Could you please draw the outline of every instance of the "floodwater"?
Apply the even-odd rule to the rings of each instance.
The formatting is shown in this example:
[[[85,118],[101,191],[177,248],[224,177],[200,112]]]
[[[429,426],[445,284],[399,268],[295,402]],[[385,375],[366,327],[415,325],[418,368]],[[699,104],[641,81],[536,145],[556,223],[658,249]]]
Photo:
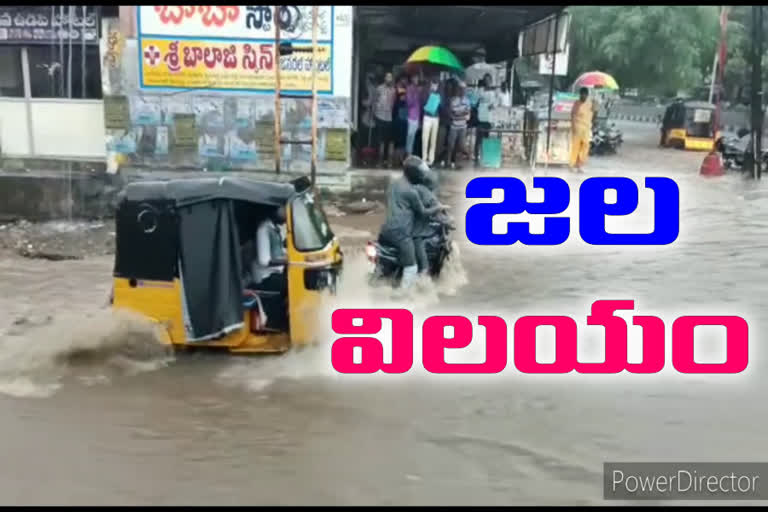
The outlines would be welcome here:
[[[206,355],[172,357],[154,343],[151,331],[133,317],[111,317],[102,307],[109,291],[110,258],[77,261],[0,260],[0,449],[6,462],[0,469],[0,500],[3,504],[266,505],[291,504],[466,505],[603,504],[602,463],[629,461],[767,461],[765,390],[767,379],[761,343],[768,319],[765,308],[768,274],[768,187],[732,176],[706,180],[696,174],[703,155],[655,149],[656,129],[625,123],[627,143],[618,157],[592,158],[589,174],[669,175],[678,182],[682,195],[681,239],[670,247],[636,250],[599,249],[572,242],[557,248],[472,247],[459,230],[460,257],[442,283],[406,299],[419,316],[445,312],[503,316],[509,324],[524,313],[571,315],[584,324],[591,301],[601,299],[635,299],[637,314],[659,314],[667,324],[682,314],[741,314],[750,321],[750,366],[743,376],[685,378],[671,374],[643,376],[528,376],[511,371],[495,376],[340,376],[330,367],[330,342],[320,347],[279,357],[243,358]],[[352,257],[334,307],[397,304],[396,296],[362,287],[363,262]],[[574,189],[584,177],[539,168],[535,174],[564,176]],[[456,189],[476,173],[454,174]]]

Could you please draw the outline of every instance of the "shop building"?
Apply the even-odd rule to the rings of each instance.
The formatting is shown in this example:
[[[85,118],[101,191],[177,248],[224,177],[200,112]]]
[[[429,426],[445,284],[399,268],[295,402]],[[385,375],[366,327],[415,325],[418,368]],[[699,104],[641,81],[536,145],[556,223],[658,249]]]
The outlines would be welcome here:
[[[103,160],[105,156],[103,112],[99,46],[101,17],[117,15],[117,7],[103,6],[0,6],[0,152],[4,158],[33,158]]]
[[[228,171],[259,171],[275,169],[276,20],[271,6],[121,6],[119,19],[107,20],[102,39],[106,150],[109,168]],[[352,6],[318,6],[318,67],[316,81],[318,96],[318,160],[323,171],[345,170],[349,161],[353,46],[352,41]],[[281,131],[283,140],[309,140],[311,131],[312,54],[297,52],[280,58],[281,91],[294,97],[281,99]],[[312,6],[282,6],[280,14],[280,41],[292,43],[294,50],[312,47]],[[281,144],[281,169],[289,174],[306,172],[310,165],[311,145]]]
[[[281,41],[305,48],[312,44],[312,6],[283,6],[277,17],[272,6],[19,6],[0,8],[0,151],[4,157],[107,161],[108,167],[150,170],[268,171],[274,168],[275,140],[275,26],[279,20]],[[446,46],[467,63],[476,48],[485,48],[489,63],[505,63],[509,79],[511,63],[519,54],[518,42],[521,31],[560,12],[563,6],[383,6],[318,6],[318,158],[321,171],[342,171],[354,165],[360,130],[360,104],[366,72],[375,67],[390,69],[405,61],[412,50],[427,44]],[[311,129],[311,56],[303,52],[281,57],[281,89],[297,97],[282,100],[281,121],[283,139],[308,140]],[[281,167],[290,174],[307,171],[310,160],[310,145],[281,145]],[[532,36],[533,45],[546,46],[547,33]]]
[[[375,85],[366,82],[371,75],[377,81],[387,72],[408,81],[403,75],[415,72],[403,65],[414,51],[423,46],[438,46],[450,50],[464,66],[464,72],[457,73],[467,85],[467,95],[476,97],[480,95],[479,81],[489,75],[496,103],[488,120],[494,135],[495,154],[501,153],[503,158],[495,158],[495,166],[528,163],[533,160],[531,148],[534,143],[532,136],[523,136],[523,132],[535,131],[544,127],[530,120],[518,74],[514,73],[514,62],[518,57],[548,54],[561,51],[567,38],[567,16],[562,14],[566,6],[445,6],[357,6],[355,13],[355,46],[353,116],[356,132],[353,164],[363,166],[371,163],[370,153],[380,148],[374,131],[366,125],[366,107]],[[393,110],[393,124],[400,124],[400,129],[394,128],[394,148],[398,157],[404,153],[407,124],[401,107],[399,120]],[[449,73],[436,74],[434,67],[426,66],[418,71],[425,90],[427,79],[436,78],[444,83]],[[470,122],[466,143],[461,150],[472,160],[477,132]],[[414,153],[421,154],[420,131],[416,131]],[[441,149],[438,141],[438,162]]]
[[[106,149],[110,167],[223,171],[269,171],[275,169],[275,55],[276,21],[280,20],[280,40],[307,49],[312,43],[312,6],[282,6],[278,17],[271,6],[120,6],[119,20],[107,20],[102,40]],[[527,27],[540,26],[527,37],[527,54],[545,51],[548,39],[554,39],[551,20],[564,8],[560,6],[471,7],[463,6],[420,7],[318,6],[318,159],[320,172],[342,172],[355,164],[361,138],[360,105],[366,71],[376,66],[391,70],[422,44],[446,45],[467,63],[476,49],[485,48],[488,62],[501,64],[509,82],[512,62],[520,53],[520,35]],[[311,128],[311,58],[305,52],[281,57],[281,90],[304,98],[282,100],[281,121],[282,139],[309,140]],[[281,169],[289,174],[307,172],[310,162],[310,145],[281,145]]]

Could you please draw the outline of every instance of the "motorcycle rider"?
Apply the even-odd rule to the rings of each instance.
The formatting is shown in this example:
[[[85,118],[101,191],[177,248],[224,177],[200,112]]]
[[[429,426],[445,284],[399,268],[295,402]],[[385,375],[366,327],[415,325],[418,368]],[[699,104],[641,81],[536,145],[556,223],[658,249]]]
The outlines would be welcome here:
[[[430,217],[421,217],[416,219],[414,226],[413,238],[414,238],[415,251],[419,274],[426,274],[429,270],[429,264],[425,245],[427,238],[433,235],[433,229],[429,223],[434,220],[444,224],[453,225],[452,221],[445,213],[441,211]],[[438,180],[436,174],[432,171],[425,172],[420,183],[415,186],[423,205],[427,209],[440,204],[437,195]]]
[[[415,186],[422,181],[423,177],[430,170],[420,157],[410,156],[405,159],[403,166],[403,175],[390,186],[388,193],[386,221],[381,228],[379,239],[380,244],[392,246],[397,248],[403,271],[401,286],[408,289],[413,283],[418,273],[418,266],[416,260],[416,250],[414,240],[414,225],[417,219],[428,218],[432,215],[447,208],[439,203],[429,208],[425,207]]]

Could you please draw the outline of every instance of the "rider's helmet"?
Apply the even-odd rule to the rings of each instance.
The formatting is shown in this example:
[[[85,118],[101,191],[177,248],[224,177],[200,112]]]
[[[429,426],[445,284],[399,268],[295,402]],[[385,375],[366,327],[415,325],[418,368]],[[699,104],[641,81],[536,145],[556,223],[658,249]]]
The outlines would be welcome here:
[[[408,156],[403,163],[404,173],[410,184],[418,184],[422,182],[426,173],[430,172],[429,166],[420,158],[415,156]]]

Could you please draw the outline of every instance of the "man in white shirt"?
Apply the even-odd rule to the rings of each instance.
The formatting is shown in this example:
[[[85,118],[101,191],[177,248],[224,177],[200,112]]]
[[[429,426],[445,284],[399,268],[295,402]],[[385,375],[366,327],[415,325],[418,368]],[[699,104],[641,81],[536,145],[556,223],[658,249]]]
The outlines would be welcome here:
[[[491,78],[489,86],[494,86],[494,76],[496,73],[496,67],[490,64],[486,63],[486,53],[484,48],[478,48],[475,52],[472,58],[473,64],[466,68],[464,80],[471,86],[481,85],[480,84],[486,74],[490,74]]]
[[[393,120],[392,113],[396,97],[393,74],[389,71],[385,76],[383,82],[375,90],[375,97],[373,103],[374,127],[375,125],[376,138],[379,149],[379,158],[382,166],[393,156],[394,150],[393,127]]]
[[[263,304],[268,321],[268,327],[276,329],[286,329],[288,320],[286,300],[287,296],[287,276],[285,270],[287,263],[287,257],[280,227],[284,225],[286,221],[285,207],[279,207],[273,216],[265,218],[258,226],[256,234],[256,258],[251,264],[251,273],[253,280],[253,286],[256,290],[268,292],[279,292],[279,295],[272,297],[264,297]]]
[[[277,285],[276,280],[284,281],[283,272],[287,259],[280,227],[285,224],[286,218],[285,207],[280,207],[272,217],[267,217],[259,224],[256,234],[256,258],[252,266],[254,282],[261,289],[272,288],[272,284]]]
[[[496,106],[497,100],[497,92],[491,87],[492,79],[490,74],[486,74],[482,80],[477,95],[477,122],[476,135],[474,149],[474,157],[475,163],[478,163],[483,140],[489,136],[491,126],[491,116],[490,111]]]

